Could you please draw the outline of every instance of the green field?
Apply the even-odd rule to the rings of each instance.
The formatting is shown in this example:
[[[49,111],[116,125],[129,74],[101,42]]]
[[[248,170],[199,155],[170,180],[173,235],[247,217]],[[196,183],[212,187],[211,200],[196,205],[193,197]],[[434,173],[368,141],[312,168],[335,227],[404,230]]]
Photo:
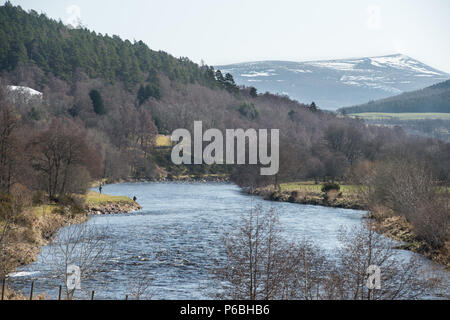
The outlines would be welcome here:
[[[159,147],[171,147],[172,145],[171,137],[169,136],[162,135],[158,135],[156,139],[156,146]]]
[[[113,196],[104,194],[100,194],[92,191],[87,193],[86,199],[86,203],[89,205],[105,205],[109,203],[116,203],[120,204],[123,203],[130,204],[134,204],[135,202],[131,199],[125,196]]]
[[[348,116],[355,118],[360,118],[366,120],[401,120],[405,121],[410,120],[436,120],[434,119],[450,120],[450,113],[374,113],[370,112],[368,113],[361,113],[351,114]]]

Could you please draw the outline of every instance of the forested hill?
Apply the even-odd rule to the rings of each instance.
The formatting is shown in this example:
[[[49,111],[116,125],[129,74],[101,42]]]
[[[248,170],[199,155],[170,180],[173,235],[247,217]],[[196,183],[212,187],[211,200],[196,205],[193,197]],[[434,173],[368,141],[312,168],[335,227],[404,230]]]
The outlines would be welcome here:
[[[347,108],[343,108],[339,110],[341,113],[348,114],[372,112],[393,113],[426,113],[430,112],[443,113],[450,113],[450,80],[431,86],[421,90],[406,93],[396,96],[378,101],[374,101],[361,105]]]
[[[177,59],[167,53],[154,51],[141,41],[133,43],[127,40],[123,40],[117,36],[101,35],[83,28],[71,28],[46,16],[35,11],[27,12],[8,3],[0,7],[0,71],[4,70],[11,71],[21,64],[35,64],[42,70],[68,81],[72,80],[77,70],[81,69],[92,78],[102,78],[113,82],[120,80],[130,89],[147,79],[149,75],[155,72],[162,72],[170,79],[185,83],[192,83],[196,82],[211,87],[217,85],[214,73],[211,68],[201,67],[186,58]]]

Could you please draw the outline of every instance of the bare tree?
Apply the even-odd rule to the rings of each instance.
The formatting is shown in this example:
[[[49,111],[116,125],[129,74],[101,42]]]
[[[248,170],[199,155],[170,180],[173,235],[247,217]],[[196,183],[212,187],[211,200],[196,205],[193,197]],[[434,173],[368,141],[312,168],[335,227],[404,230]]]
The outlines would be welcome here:
[[[8,194],[0,195],[0,279],[2,279],[16,267],[16,263],[14,253],[14,248],[11,248],[10,244],[15,232],[17,228],[16,221],[23,208],[23,202],[18,198]]]
[[[279,280],[281,291],[280,299],[287,300],[320,300],[325,298],[328,281],[329,271],[331,264],[323,250],[311,241],[306,238],[297,243],[286,243],[285,251],[283,255],[283,269],[282,276]]]
[[[306,239],[299,242],[289,242],[282,235],[277,214],[273,211],[264,213],[257,207],[241,218],[241,226],[235,231],[224,236],[225,254],[223,261],[218,261],[213,273],[219,287],[219,297],[230,299],[261,300],[281,299],[286,300],[319,300],[323,299],[334,300],[378,300],[415,299],[432,292],[441,279],[431,270],[424,270],[416,255],[409,258],[399,257],[399,251],[394,249],[394,243],[376,232],[371,224],[363,225],[349,231],[342,229],[339,238],[341,245],[335,258],[331,259],[314,243]],[[368,284],[370,267],[381,268],[381,288],[372,289]]]
[[[423,278],[423,270],[417,256],[406,258],[399,256],[399,251],[394,249],[394,243],[374,231],[374,225],[368,221],[367,225],[362,225],[351,230],[341,229],[339,237],[341,247],[338,252],[338,260],[333,275],[330,279],[337,290],[328,298],[351,300],[383,300],[416,299],[421,297],[432,289],[437,278]],[[381,270],[381,289],[370,289],[367,284],[368,276],[367,272],[371,266],[375,266]]]
[[[263,213],[260,208],[254,208],[246,215],[242,216],[241,223],[241,227],[233,233],[224,236],[225,254],[226,258],[223,265],[219,265],[213,272],[216,278],[222,285],[221,291],[224,297],[235,299],[245,299],[249,300],[266,299],[274,299],[278,291],[278,280],[280,268],[280,256],[282,251],[278,218],[274,211]]]
[[[295,299],[313,300],[321,299],[326,282],[326,276],[329,264],[322,250],[306,239],[297,243],[292,243],[286,240],[282,235],[278,216],[276,212],[272,210],[265,212],[257,207],[241,218],[241,228],[224,237],[225,253],[225,259],[212,271],[220,286],[221,296],[225,298],[254,300]]]
[[[142,272],[136,277],[129,279],[129,283],[127,289],[130,294],[130,296],[136,300],[142,300],[140,299],[150,300],[153,294],[152,287],[152,277],[150,272],[147,270]]]
[[[0,113],[0,191],[9,193],[17,175],[18,167],[20,163],[19,158],[21,154],[19,147],[19,142],[15,134],[14,134],[19,125],[19,121],[16,115],[12,110],[12,109],[6,106],[2,106]],[[0,100],[1,98],[1,92],[0,94]]]
[[[413,226],[415,232],[419,239],[424,240],[432,249],[441,248],[450,235],[448,233],[450,222],[448,211],[448,194],[441,192],[436,180],[429,169],[422,164],[412,161],[396,160],[379,163],[375,168],[371,169],[365,180],[364,186],[360,190],[360,194],[369,207],[373,208],[381,205],[389,209],[396,214],[404,216]]]
[[[38,133],[28,144],[28,150],[31,163],[36,172],[42,175],[42,185],[47,191],[50,198],[54,198],[59,195],[63,195],[67,192],[74,192],[78,191],[76,186],[71,185],[76,177],[80,178],[85,176],[89,182],[90,178],[86,171],[80,173],[80,168],[86,167],[92,176],[98,175],[101,168],[101,161],[100,156],[96,150],[88,143],[86,135],[83,129],[68,119],[59,119],[53,121],[49,128]]]
[[[111,258],[113,251],[112,239],[108,239],[108,228],[97,226],[93,224],[85,223],[83,224],[73,224],[66,227],[61,230],[50,245],[49,250],[44,256],[44,260],[52,269],[56,276],[62,280],[66,289],[66,298],[72,300],[76,289],[68,287],[68,280],[70,276],[70,266],[75,266],[79,268],[81,284],[83,280],[90,279],[101,270]]]

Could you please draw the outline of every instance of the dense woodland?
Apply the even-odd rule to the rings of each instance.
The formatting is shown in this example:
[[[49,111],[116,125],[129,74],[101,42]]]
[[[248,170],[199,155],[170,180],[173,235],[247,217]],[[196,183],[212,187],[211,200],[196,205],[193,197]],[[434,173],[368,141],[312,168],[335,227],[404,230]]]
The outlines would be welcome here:
[[[410,137],[399,127],[390,128],[367,126],[363,122],[323,112],[314,104],[303,104],[285,97],[266,93],[260,94],[253,88],[237,87],[231,75],[225,75],[207,66],[199,66],[185,58],[177,59],[166,53],[152,51],[142,42],[131,42],[115,36],[101,35],[83,28],[72,28],[32,11],[27,12],[6,2],[0,9],[0,192],[7,194],[30,194],[36,199],[45,196],[55,201],[70,194],[85,192],[92,180],[152,179],[179,174],[179,170],[168,164],[167,156],[155,147],[154,141],[158,133],[169,134],[177,128],[192,129],[194,121],[202,120],[205,129],[255,128],[280,129],[280,173],[274,177],[261,177],[257,166],[241,166],[221,168],[204,166],[186,169],[201,174],[215,170],[231,173],[232,180],[244,187],[253,187],[303,179],[322,181],[350,181],[358,185],[378,177],[375,193],[370,198],[373,203],[392,203],[393,208],[399,204],[394,201],[395,196],[383,189],[381,168],[392,168],[391,173],[383,172],[386,186],[393,181],[388,179],[399,162],[412,168],[420,168],[430,185],[447,186],[450,178],[450,144],[438,140]],[[444,235],[432,243],[439,248],[447,236],[448,214],[433,218],[444,230]],[[42,92],[43,96],[32,96],[19,90],[11,91],[10,85],[29,87]],[[407,187],[414,181],[412,177],[401,182]],[[430,191],[427,200],[433,203]],[[428,212],[425,207],[418,215]]]
[[[409,92],[396,96],[376,101],[372,101],[363,105],[339,109],[340,113],[347,114],[371,112],[392,113],[422,113],[426,112],[445,113],[450,113],[450,80],[417,91]]]

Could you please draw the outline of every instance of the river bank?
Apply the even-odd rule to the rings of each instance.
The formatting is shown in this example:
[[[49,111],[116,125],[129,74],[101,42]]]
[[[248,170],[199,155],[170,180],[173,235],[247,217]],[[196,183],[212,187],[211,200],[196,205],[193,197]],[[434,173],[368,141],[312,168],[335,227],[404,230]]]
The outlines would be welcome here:
[[[266,200],[273,201],[287,202],[308,205],[313,205],[337,208],[360,210],[365,210],[358,197],[356,192],[352,192],[345,190],[341,192],[333,192],[324,193],[320,191],[320,185],[308,185],[306,188],[306,184],[299,185],[287,184],[282,184],[278,190],[272,186],[247,190],[246,191],[251,194],[261,196]],[[291,190],[291,189],[297,187],[297,189]]]
[[[259,197],[250,197],[242,192],[237,185],[229,183],[184,183],[167,182],[163,183],[131,183],[104,185],[103,192],[109,195],[125,195],[131,198],[135,196],[144,208],[140,214],[102,216],[94,215],[86,223],[108,228],[109,238],[114,239],[114,256],[108,264],[108,270],[118,270],[113,272],[107,271],[97,274],[94,280],[82,280],[84,290],[95,290],[96,299],[125,299],[130,289],[142,275],[151,270],[152,287],[157,288],[152,299],[179,300],[201,300],[210,298],[215,290],[214,281],[209,283],[211,261],[219,261],[223,255],[223,235],[235,230],[241,220],[241,214],[247,213],[252,207],[259,206],[265,211],[273,208],[282,214],[281,220],[286,236],[307,237],[316,241],[319,246],[332,253],[337,243],[336,236],[341,225],[351,228],[359,226],[365,213],[361,211],[304,206],[299,211],[297,206],[281,203],[271,203]],[[27,275],[16,277],[11,282],[11,286],[28,294],[32,279],[36,281],[35,294],[45,293],[52,298],[57,297],[59,280],[51,277],[47,263],[44,258],[17,270]],[[43,257],[49,249],[45,247]]]
[[[83,204],[81,208],[76,208],[72,205],[64,204],[49,204],[25,208],[21,214],[20,219],[13,224],[8,239],[9,239],[5,254],[4,262],[6,267],[10,274],[14,272],[18,267],[30,264],[36,261],[41,251],[42,247],[48,245],[60,229],[70,224],[78,224],[86,222],[90,216],[100,215],[130,213],[142,209],[138,203],[127,197],[103,195],[94,192],[90,192],[81,199]],[[24,297],[12,290],[5,291],[5,299],[21,299]]]
[[[235,230],[240,220],[239,215],[258,205],[263,210],[275,210],[279,212],[284,235],[288,237],[312,239],[331,256],[339,246],[338,236],[341,226],[351,229],[360,226],[362,219],[368,215],[366,211],[331,208],[320,206],[300,206],[279,201],[271,203],[260,197],[248,197],[236,184],[215,183],[124,183],[104,186],[103,191],[109,195],[125,195],[131,198],[136,196],[144,209],[141,214],[102,216],[93,215],[87,223],[108,226],[110,236],[115,242],[114,257],[111,261],[109,268],[116,271],[111,282],[111,272],[104,272],[97,275],[95,279],[83,281],[83,286],[89,290],[95,290],[97,299],[123,299],[129,292],[129,285],[142,274],[144,270],[152,270],[153,286],[158,288],[153,299],[184,299],[195,300],[208,298],[208,293],[193,284],[205,281],[205,288],[215,288],[205,280],[209,278],[208,269],[212,259],[219,259],[222,251],[222,235]],[[58,281],[52,278],[45,260],[40,259],[35,263],[20,268],[20,272],[26,275],[16,277],[10,284],[18,291],[29,292],[31,280],[36,280],[35,294],[44,293],[53,298],[58,294]],[[397,251],[398,256],[409,257],[414,254],[406,251]],[[420,259],[426,267],[429,263],[426,259]]]
[[[398,248],[418,253],[430,260],[444,266],[448,270],[450,270],[450,241],[446,241],[443,247],[439,249],[433,249],[425,242],[417,237],[411,224],[402,216],[396,215],[388,209],[383,207],[369,208],[358,195],[357,187],[351,186],[345,186],[341,192],[332,191],[325,193],[320,190],[320,186],[310,183],[298,183],[282,184],[278,190],[272,186],[260,188],[243,190],[247,193],[260,196],[269,201],[286,202],[299,204],[359,210],[364,210],[369,212],[368,216],[374,224],[376,231],[385,236],[401,243]]]

